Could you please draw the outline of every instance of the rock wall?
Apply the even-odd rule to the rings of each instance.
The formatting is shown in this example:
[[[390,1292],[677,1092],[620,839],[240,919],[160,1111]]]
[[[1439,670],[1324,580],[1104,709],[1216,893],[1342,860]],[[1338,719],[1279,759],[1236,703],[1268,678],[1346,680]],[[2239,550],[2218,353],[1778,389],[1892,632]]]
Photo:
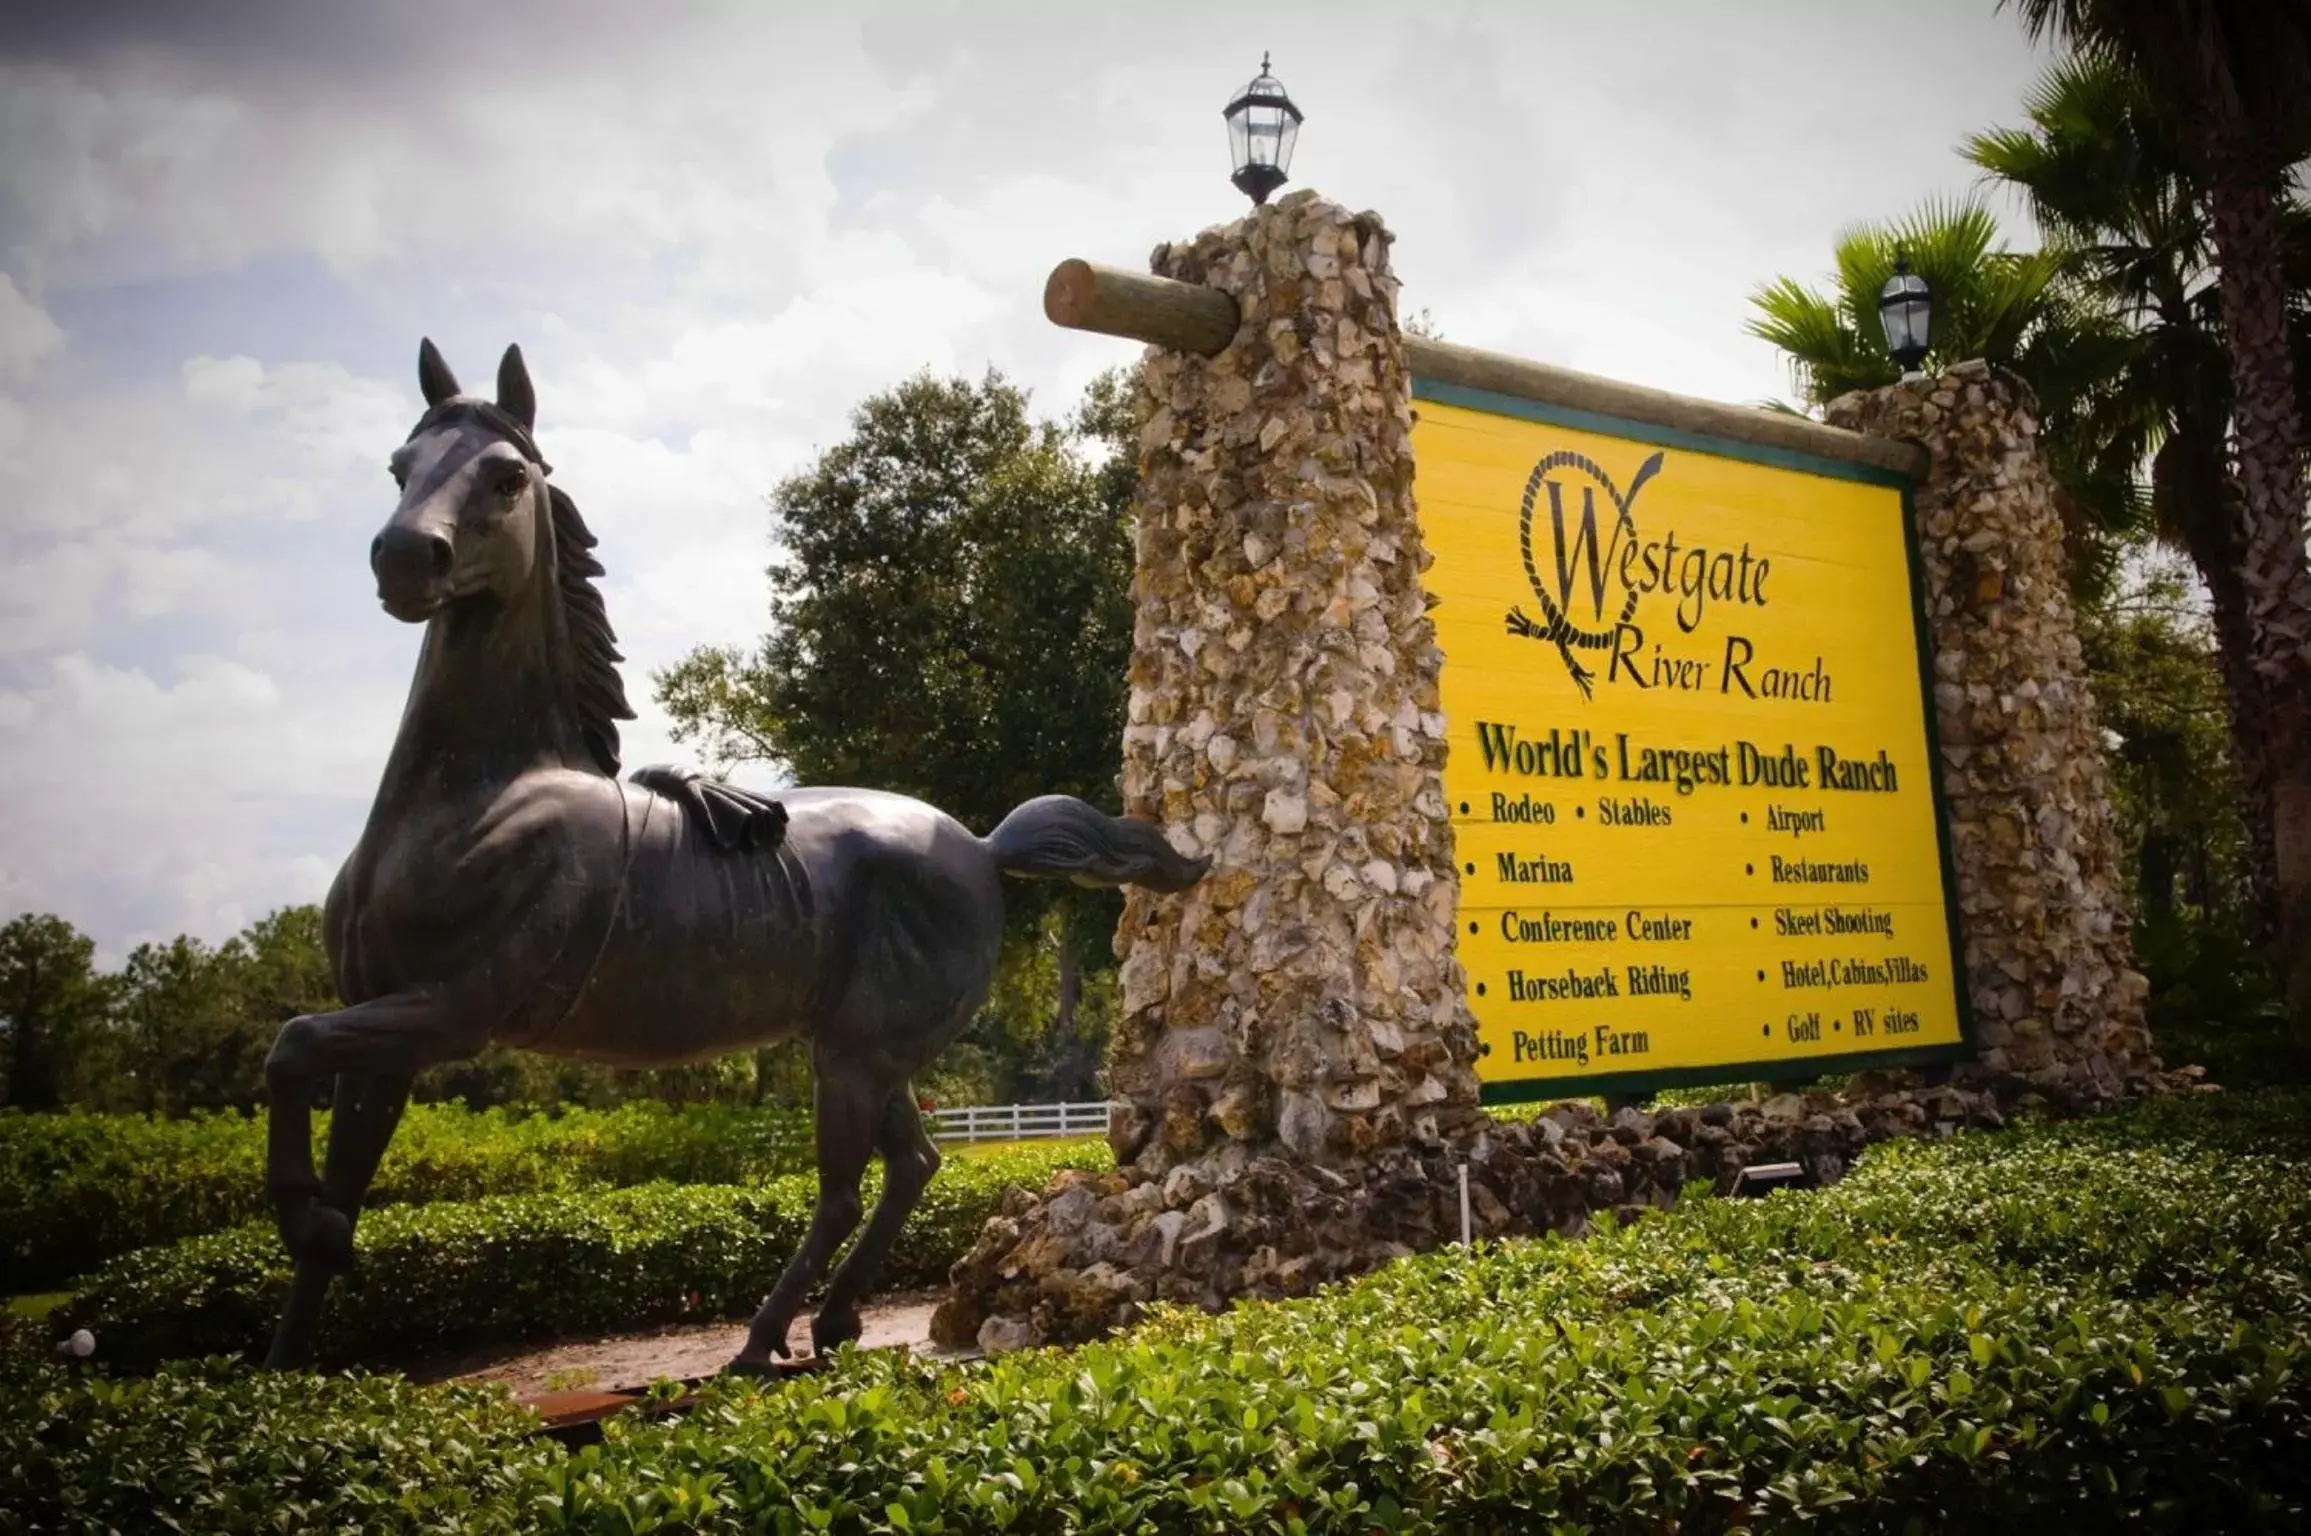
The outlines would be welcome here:
[[[1935,698],[1943,785],[1949,812],[1980,1076],[2016,1078],[2068,1104],[2086,1106],[2115,1099],[2160,1070],[2142,1011],[2148,983],[2133,967],[2115,818],[2109,804],[2101,732],[2066,583],[2067,564],[2052,481],[2037,451],[2035,401],[2022,381],[1979,362],[1966,362],[1934,378],[1843,396],[1827,408],[1829,424],[1919,443],[1930,455],[1929,473],[1913,494],[1935,657]]]
[[[1215,1308],[1241,1296],[1287,1297],[1397,1257],[1460,1240],[1460,1167],[1467,1167],[1470,1236],[1492,1240],[1553,1232],[1578,1238],[1604,1213],[1625,1224],[1671,1204],[1696,1179],[1726,1193],[1743,1167],[1783,1161],[1800,1163],[1807,1185],[1834,1183],[1870,1145],[1896,1136],[1941,1135],[2006,1123],[1994,1093],[1951,1085],[1922,1090],[1881,1075],[1853,1079],[1843,1093],[1778,1094],[1763,1101],[1602,1114],[1584,1101],[1563,1102],[1530,1117],[1480,1125],[1456,1148],[1395,1147],[1349,1171],[1316,1168],[1278,1154],[1252,1157],[1221,1187],[1192,1164],[1181,1164],[1160,1187],[1131,1172],[1061,1174],[1039,1198],[1017,1189],[954,1272],[956,1294],[933,1318],[941,1342],[998,1350],[1092,1339],[1132,1317],[1150,1299]]]

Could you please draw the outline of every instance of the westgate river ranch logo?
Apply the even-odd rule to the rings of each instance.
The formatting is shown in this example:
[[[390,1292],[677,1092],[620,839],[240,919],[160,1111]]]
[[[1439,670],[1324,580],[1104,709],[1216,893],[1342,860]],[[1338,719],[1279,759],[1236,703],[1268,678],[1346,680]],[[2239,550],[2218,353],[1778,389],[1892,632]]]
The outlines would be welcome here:
[[[1669,656],[1658,643],[1645,655],[1645,631],[1636,621],[1640,598],[1657,591],[1676,597],[1676,625],[1686,635],[1696,632],[1711,600],[1765,607],[1770,561],[1743,544],[1737,553],[1680,543],[1674,530],[1654,540],[1641,535],[1634,510],[1640,493],[1663,468],[1666,453],[1657,450],[1640,465],[1624,491],[1596,461],[1577,451],[1558,450],[1538,460],[1525,486],[1518,518],[1523,567],[1543,617],[1538,621],[1514,606],[1505,619],[1509,633],[1554,645],[1583,698],[1593,697],[1595,673],[1574,656],[1576,651],[1596,654],[1610,681],[1624,679],[1637,687],[1691,687],[1700,680],[1705,663]],[[1758,696],[1744,673],[1753,650],[1746,639],[1729,635],[1721,666],[1721,688]],[[1609,531],[1600,534],[1600,495],[1610,518]],[[1578,490],[1577,510],[1568,520],[1568,488]],[[1545,498],[1546,512],[1536,531],[1536,512]],[[1546,545],[1546,561],[1536,555],[1536,541]]]

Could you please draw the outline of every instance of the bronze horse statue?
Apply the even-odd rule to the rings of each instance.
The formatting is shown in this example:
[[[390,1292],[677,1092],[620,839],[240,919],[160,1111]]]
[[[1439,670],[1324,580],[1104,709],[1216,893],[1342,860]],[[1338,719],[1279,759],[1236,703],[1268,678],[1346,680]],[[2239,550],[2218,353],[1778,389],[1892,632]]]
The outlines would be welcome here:
[[[858,1303],[940,1162],[908,1082],[962,1031],[984,998],[997,957],[1004,873],[1177,891],[1204,874],[1150,823],[1112,818],[1071,797],[1031,799],[982,839],[927,803],[850,787],[794,789],[777,804],[673,768],[619,778],[618,719],[629,719],[587,527],[534,445],[535,395],[518,347],[503,355],[494,401],[466,395],[429,340],[418,357],[425,412],[389,463],[401,496],[369,553],[383,609],[425,629],[413,684],[364,832],[327,896],[324,933],[343,1009],[290,1020],[269,1056],[268,1188],[295,1273],[266,1363],[282,1369],[308,1361],[330,1278],[350,1268],[359,1208],[421,1068],[470,1057],[490,1041],[625,1066],[673,1065],[800,1034],[812,1051],[819,1194],[807,1236],[762,1304],[731,1370],[766,1370],[814,1282],[861,1217],[860,1177],[873,1153],[885,1159],[884,1192],[812,1319],[816,1350],[858,1337]],[[309,1110],[323,1079],[335,1078],[326,1163],[316,1176]]]

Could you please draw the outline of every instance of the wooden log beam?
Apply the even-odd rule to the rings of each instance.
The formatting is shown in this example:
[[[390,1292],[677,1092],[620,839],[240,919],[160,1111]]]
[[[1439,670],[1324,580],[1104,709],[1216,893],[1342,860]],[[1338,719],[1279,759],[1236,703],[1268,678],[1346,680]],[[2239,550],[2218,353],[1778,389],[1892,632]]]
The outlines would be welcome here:
[[[1134,339],[1203,356],[1215,355],[1232,341],[1240,323],[1235,300],[1217,289],[1072,259],[1060,263],[1048,278],[1043,301],[1047,318],[1060,326]]]
[[[1469,388],[1673,429],[1869,465],[1920,479],[1926,474],[1926,453],[1917,445],[1859,434],[1780,412],[1683,396],[1487,351],[1407,335],[1402,337],[1407,363],[1416,379]],[[1233,341],[1239,322],[1234,300],[1219,290],[1072,258],[1057,265],[1047,281],[1044,299],[1046,318],[1063,327],[1098,332],[1206,356],[1214,355]]]
[[[1416,379],[1476,389],[1701,435],[1865,465],[1923,480],[1929,463],[1925,450],[1916,444],[1860,434],[1787,413],[1684,396],[1495,353],[1409,336],[1403,338],[1408,364]]]

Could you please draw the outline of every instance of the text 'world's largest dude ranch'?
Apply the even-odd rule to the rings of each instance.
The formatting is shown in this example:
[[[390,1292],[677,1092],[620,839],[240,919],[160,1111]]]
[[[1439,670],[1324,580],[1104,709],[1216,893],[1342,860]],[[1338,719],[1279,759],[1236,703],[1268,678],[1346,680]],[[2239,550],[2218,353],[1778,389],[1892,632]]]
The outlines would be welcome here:
[[[1461,863],[1460,942],[1489,1098],[1757,1077],[1792,1077],[1958,1055],[1965,1037],[1945,829],[1935,788],[1917,582],[1901,478],[1887,472],[1438,385],[1423,385],[1415,448],[1451,750],[1445,775]]]

